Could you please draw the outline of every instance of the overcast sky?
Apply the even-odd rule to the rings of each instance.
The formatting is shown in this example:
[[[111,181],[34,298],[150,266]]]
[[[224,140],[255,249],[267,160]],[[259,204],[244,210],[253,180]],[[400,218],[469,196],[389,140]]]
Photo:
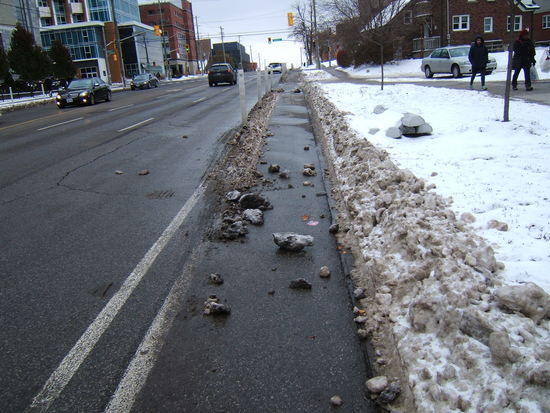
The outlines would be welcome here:
[[[257,62],[260,53],[262,67],[264,62],[285,62],[290,66],[291,62],[296,66],[300,64],[300,43],[296,42],[289,36],[290,28],[287,24],[287,13],[293,11],[292,5],[297,0],[274,0],[270,1],[262,0],[192,0],[194,14],[198,17],[199,31],[201,38],[210,37],[213,43],[220,43],[220,26],[224,27],[224,41],[237,41],[240,33],[242,42],[250,55],[250,46],[252,46],[252,60]],[[283,42],[275,42],[268,44],[267,37],[282,38]],[[177,0],[172,1],[177,5]]]

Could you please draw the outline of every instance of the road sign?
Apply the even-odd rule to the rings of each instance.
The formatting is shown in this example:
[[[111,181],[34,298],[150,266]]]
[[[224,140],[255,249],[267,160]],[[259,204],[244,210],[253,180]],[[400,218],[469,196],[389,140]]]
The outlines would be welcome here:
[[[276,42],[283,41],[283,39],[281,38],[274,38],[273,37],[272,42]]]

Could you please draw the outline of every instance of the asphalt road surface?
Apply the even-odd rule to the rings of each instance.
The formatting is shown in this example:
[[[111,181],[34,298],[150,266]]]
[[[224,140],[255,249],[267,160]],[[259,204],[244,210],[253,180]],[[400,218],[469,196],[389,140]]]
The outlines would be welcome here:
[[[228,132],[240,123],[238,87],[224,86],[209,88],[206,79],[162,85],[159,89],[114,93],[112,101],[88,107],[70,107],[60,111],[52,104],[6,113],[0,119],[0,369],[0,412],[37,411],[100,411],[106,406],[131,358],[196,245],[200,227],[208,213],[208,207],[193,208],[201,201],[203,176],[220,152]],[[251,109],[257,98],[255,77],[247,75],[247,108]]]

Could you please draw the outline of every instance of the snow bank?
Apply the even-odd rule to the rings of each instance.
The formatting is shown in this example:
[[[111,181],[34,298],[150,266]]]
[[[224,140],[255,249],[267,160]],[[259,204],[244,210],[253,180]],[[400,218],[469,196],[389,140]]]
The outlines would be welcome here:
[[[544,182],[548,177],[547,127],[539,122],[534,124],[529,115],[520,122],[498,123],[496,109],[485,110],[497,101],[480,103],[484,97],[471,93],[472,103],[466,95],[453,99],[449,94],[436,98],[442,91],[410,86],[395,86],[380,93],[377,87],[327,84],[320,87],[309,83],[305,88],[312,109],[317,132],[325,138],[323,143],[333,182],[333,194],[338,203],[340,227],[345,229],[341,242],[352,248],[356,261],[352,277],[356,285],[367,290],[368,296],[360,301],[368,316],[361,329],[368,332],[377,353],[376,373],[399,377],[404,393],[393,407],[396,411],[448,412],[457,411],[488,412],[542,412],[550,410],[550,297],[533,283],[508,285],[501,274],[505,265],[495,258],[493,240],[508,233],[498,231],[499,237],[487,240],[477,234],[489,219],[509,214],[508,205],[517,206],[518,193],[525,194],[529,186],[537,186],[545,194]],[[384,137],[384,128],[395,123],[405,111],[418,113],[434,126],[435,134],[428,138],[393,140]],[[543,168],[534,172],[541,177],[522,188],[513,173],[522,170],[521,161],[526,154],[537,155],[522,167]],[[544,232],[548,233],[548,197],[544,201],[536,190],[525,207],[538,203],[542,216],[531,215]],[[464,212],[458,217],[451,207],[452,200],[445,192],[444,187],[459,189],[465,194],[462,204],[455,202]],[[543,269],[548,272],[548,240],[534,238],[545,251]],[[498,175],[503,171],[489,162],[498,159],[512,170],[509,175]],[[372,115],[373,106],[383,103],[389,109],[378,115]],[[495,174],[502,184],[494,189],[486,178]],[[469,211],[479,205],[477,227],[471,224],[477,219]],[[526,225],[521,215],[516,215],[518,228]],[[513,187],[503,195],[497,190],[509,184]],[[367,139],[355,130],[374,133]],[[508,217],[508,225],[514,231],[516,222]],[[482,181],[483,191],[478,192],[475,181]],[[536,154],[534,141],[545,151]],[[536,108],[525,106],[522,115]],[[520,245],[509,250],[521,254]],[[511,139],[517,134],[519,141]]]
[[[447,80],[451,80],[459,82],[469,81],[469,75],[458,79],[453,79],[450,75],[436,74],[433,79],[426,79],[421,68],[421,59],[405,59],[388,63],[384,65],[384,73],[388,80],[394,81],[417,81],[436,82],[438,78],[443,77]],[[355,78],[362,78],[376,80],[380,77],[381,70],[379,65],[362,65],[356,68],[353,67],[345,68],[338,67],[338,69]],[[492,74],[486,77],[486,82],[499,81],[505,81],[508,56],[508,52],[489,53],[497,62],[497,70]],[[550,72],[545,73],[540,70],[540,63],[543,59],[546,48],[536,48],[537,69],[541,80],[550,79]],[[523,83],[523,74],[521,74],[519,80]]]

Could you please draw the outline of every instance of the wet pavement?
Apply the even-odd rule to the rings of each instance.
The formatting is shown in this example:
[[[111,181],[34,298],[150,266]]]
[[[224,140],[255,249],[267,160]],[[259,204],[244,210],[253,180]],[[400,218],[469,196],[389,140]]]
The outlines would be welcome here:
[[[320,150],[314,139],[303,94],[294,92],[298,85],[291,82],[280,85],[284,88],[269,125],[273,135],[268,137],[262,164],[257,167],[274,184],[258,188],[275,207],[265,212],[264,226],[249,226],[249,233],[243,241],[204,240],[201,254],[194,265],[192,281],[184,297],[157,361],[132,408],[134,412],[328,412],[336,410],[330,403],[331,396],[340,395],[344,404],[337,409],[342,412],[367,412],[376,411],[366,396],[364,384],[369,375],[366,353],[356,334],[347,278],[341,264],[341,250],[328,230],[331,223],[331,211],[324,181]],[[289,231],[314,236],[314,245],[301,252],[284,252],[273,243],[272,233]],[[231,307],[231,315],[214,317],[203,315],[203,302],[213,293]],[[303,277],[313,285],[311,290],[289,290],[289,282]],[[275,163],[291,171],[289,179],[279,178],[277,173],[268,173],[268,166]],[[220,273],[225,281],[220,286],[208,283],[208,275],[213,272]],[[312,177],[302,176],[303,166],[307,163],[315,164],[317,175]],[[319,278],[319,269],[325,265],[331,269],[331,278]],[[307,179],[314,186],[302,186]]]

